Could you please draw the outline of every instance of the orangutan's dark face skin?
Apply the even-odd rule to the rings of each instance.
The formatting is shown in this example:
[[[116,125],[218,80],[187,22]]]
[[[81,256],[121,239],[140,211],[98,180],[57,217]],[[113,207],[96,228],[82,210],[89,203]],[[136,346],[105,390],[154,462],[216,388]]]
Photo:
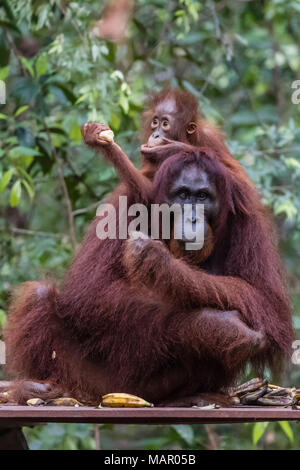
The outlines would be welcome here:
[[[172,183],[169,189],[166,202],[170,205],[175,204],[179,204],[184,210],[184,206],[188,204],[192,206],[192,211],[188,220],[184,221],[186,225],[189,221],[191,224],[191,231],[195,234],[197,220],[196,213],[196,208],[197,204],[204,204],[204,235],[205,237],[208,231],[208,226],[215,227],[215,222],[216,222],[219,210],[219,202],[215,185],[210,179],[205,171],[201,170],[196,165],[190,165],[184,168],[183,169],[180,174]],[[184,237],[184,233],[182,233],[182,241],[187,241]]]

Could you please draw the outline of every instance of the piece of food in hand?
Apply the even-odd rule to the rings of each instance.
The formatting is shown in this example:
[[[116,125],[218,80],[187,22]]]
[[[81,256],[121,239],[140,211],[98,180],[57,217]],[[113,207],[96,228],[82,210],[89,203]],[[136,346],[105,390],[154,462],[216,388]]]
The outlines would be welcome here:
[[[38,406],[45,405],[45,401],[39,398],[34,398],[27,400],[27,404],[28,406],[32,406],[36,407]]]
[[[114,138],[114,134],[112,130],[104,130],[99,133],[99,139],[103,141],[109,142],[113,142]]]
[[[110,393],[102,396],[101,406],[110,407],[151,407],[154,405],[141,398],[130,394],[122,393]]]

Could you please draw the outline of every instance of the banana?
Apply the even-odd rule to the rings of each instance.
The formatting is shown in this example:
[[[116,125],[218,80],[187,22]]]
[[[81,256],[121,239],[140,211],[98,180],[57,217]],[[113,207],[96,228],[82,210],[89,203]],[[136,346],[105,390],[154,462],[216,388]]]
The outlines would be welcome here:
[[[32,406],[36,407],[38,406],[45,405],[45,401],[39,398],[34,398],[27,400],[27,404],[28,406]]]
[[[105,130],[99,133],[99,139],[108,142],[112,142],[114,139],[114,134],[112,130]]]
[[[287,407],[285,406],[293,405],[293,398],[291,397],[275,396],[270,398],[262,397],[257,400],[257,402],[258,404],[268,406],[282,406]]]
[[[263,396],[264,396],[267,391],[267,385],[266,385],[262,387],[261,386],[258,390],[251,392],[247,393],[241,397],[241,403],[245,405],[253,404],[256,403],[257,400]]]
[[[270,389],[273,390],[264,395],[265,398],[270,398],[276,396],[283,396],[281,397],[287,396],[291,396],[291,397],[295,396],[296,389],[294,388],[286,388],[283,387],[275,389]],[[297,396],[296,397],[297,399]]]
[[[9,391],[5,391],[5,392],[0,393],[0,403],[7,403],[9,401],[10,397],[10,393]]]
[[[266,379],[258,378],[253,378],[247,382],[240,385],[231,390],[231,396],[237,396],[239,397],[247,393],[253,392],[266,385],[267,384],[267,380]]]
[[[46,404],[48,406],[72,406],[76,407],[83,406],[83,404],[79,402],[75,399],[70,397],[59,397],[61,398],[52,399],[47,401]]]
[[[240,403],[240,398],[236,396],[232,396],[231,399],[232,406],[233,405],[239,405]]]
[[[110,393],[102,396],[101,406],[110,407],[151,407],[154,405],[141,398],[130,394],[122,393]]]

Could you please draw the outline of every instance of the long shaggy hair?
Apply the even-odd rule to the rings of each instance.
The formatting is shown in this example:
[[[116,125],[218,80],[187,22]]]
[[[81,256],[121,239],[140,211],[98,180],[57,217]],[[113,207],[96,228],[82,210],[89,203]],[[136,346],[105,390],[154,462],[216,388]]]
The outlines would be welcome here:
[[[165,198],[168,186],[179,175],[182,168],[194,163],[209,175],[209,179],[215,183],[220,199],[220,210],[217,227],[215,234],[215,246],[211,255],[202,268],[211,274],[234,277],[244,280],[249,284],[249,293],[244,291],[240,293],[242,298],[241,313],[245,314],[245,321],[255,329],[262,327],[270,339],[270,348],[259,358],[262,366],[268,365],[275,372],[281,370],[285,360],[291,354],[291,346],[294,335],[291,319],[291,312],[284,271],[278,252],[276,231],[269,211],[262,205],[259,194],[254,186],[246,185],[244,181],[233,177],[231,171],[221,163],[217,155],[208,148],[201,148],[194,152],[187,154],[178,154],[165,161],[161,166],[154,179],[155,197],[155,202],[162,202]],[[219,308],[226,309],[229,305],[218,305]],[[229,298],[239,293],[231,292]],[[252,288],[256,289],[254,296]]]
[[[177,260],[174,270],[171,255],[165,250],[165,263],[158,258],[138,260],[137,281],[130,279],[124,255],[126,240],[99,240],[96,235],[97,217],[92,222],[77,254],[59,290],[50,284],[26,283],[17,290],[12,301],[5,336],[7,351],[8,372],[18,379],[44,380],[52,384],[52,396],[63,391],[87,402],[98,403],[103,393],[120,391],[137,394],[155,402],[174,396],[183,396],[191,393],[224,390],[235,382],[248,361],[262,369],[266,366],[277,372],[290,353],[293,336],[289,303],[271,221],[261,203],[256,190],[235,177],[230,169],[222,164],[214,152],[208,149],[194,149],[192,153],[175,155],[164,162],[158,170],[153,185],[153,198],[147,202],[163,202],[169,186],[185,165],[196,165],[205,172],[216,186],[220,201],[220,212],[215,238],[215,247],[210,257],[198,267],[190,267],[185,261]],[[238,331],[236,341],[229,341],[221,328],[216,327],[213,321],[201,322],[201,310],[209,307],[221,310],[238,310],[245,324],[254,329],[264,332],[267,339],[265,348],[259,353],[243,346]],[[29,395],[22,395],[18,386],[18,401],[23,402]],[[139,285],[148,283],[147,296]],[[127,204],[137,202],[132,194]],[[170,286],[177,283],[178,289],[174,292]],[[150,271],[152,286],[149,290],[149,275]]]

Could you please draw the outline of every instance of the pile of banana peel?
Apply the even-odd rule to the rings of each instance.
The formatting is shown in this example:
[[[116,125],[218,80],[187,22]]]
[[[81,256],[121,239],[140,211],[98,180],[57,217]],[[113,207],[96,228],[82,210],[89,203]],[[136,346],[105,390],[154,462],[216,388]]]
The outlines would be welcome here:
[[[267,379],[259,378],[254,378],[234,388],[229,391],[229,395],[232,407],[255,406],[267,406],[290,407],[294,409],[300,410],[300,389],[295,388],[283,387],[276,385],[270,384]],[[109,407],[121,407],[130,408],[153,407],[153,405],[142,398],[137,396],[125,393],[109,393],[101,397],[100,403],[96,408]],[[78,407],[86,405],[73,398],[65,396],[45,401],[40,398],[32,398],[27,401],[27,405],[35,407],[44,406],[65,406]],[[10,403],[10,390],[0,393],[0,403]],[[201,406],[196,408],[208,409],[220,408],[219,405],[213,403],[206,406]]]
[[[300,389],[286,387],[270,384],[267,379],[255,378],[230,390],[230,396],[232,400],[233,406],[252,406],[250,405],[259,406],[272,406],[291,407],[294,409],[300,409]]]

